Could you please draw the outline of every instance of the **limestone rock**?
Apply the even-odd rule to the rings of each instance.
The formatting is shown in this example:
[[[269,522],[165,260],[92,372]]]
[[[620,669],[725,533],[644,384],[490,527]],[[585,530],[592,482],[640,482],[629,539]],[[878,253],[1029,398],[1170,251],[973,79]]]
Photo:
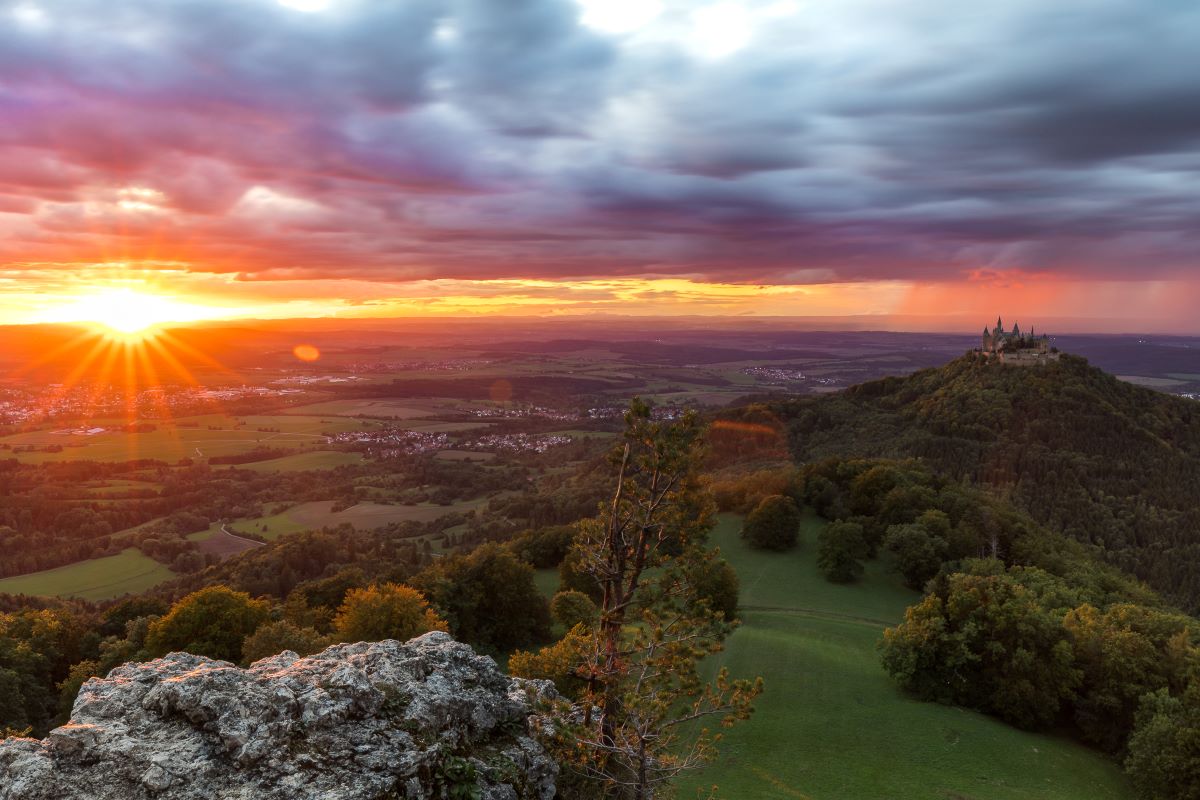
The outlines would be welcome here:
[[[530,734],[532,703],[538,694],[554,692],[548,683],[510,679],[490,660],[443,633],[433,632],[404,643],[393,641],[337,645],[304,659],[289,651],[260,661],[245,669],[220,661],[178,652],[148,663],[128,663],[84,684],[76,700],[70,721],[41,740],[11,739],[0,742],[0,800],[369,800],[376,798],[503,800],[552,800],[558,768]]]

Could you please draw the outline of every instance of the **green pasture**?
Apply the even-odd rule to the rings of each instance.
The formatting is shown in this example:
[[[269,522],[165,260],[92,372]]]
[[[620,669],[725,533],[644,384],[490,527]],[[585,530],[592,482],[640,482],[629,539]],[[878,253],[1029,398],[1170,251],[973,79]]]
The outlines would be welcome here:
[[[35,573],[0,579],[0,593],[69,597],[76,597],[93,601],[111,599],[125,594],[141,592],[175,576],[167,567],[144,555],[135,548],[128,548],[119,554],[93,559]]]
[[[558,591],[560,583],[560,577],[558,568],[545,568],[543,569],[535,569],[534,576],[535,583],[540,592],[548,599],[553,597]]]
[[[332,510],[335,501],[310,501],[293,506],[278,514],[247,520],[239,520],[229,525],[229,530],[237,533],[254,532],[272,541],[282,535],[300,531],[348,524],[360,529],[378,528],[392,523],[408,521],[429,522],[451,513],[464,512],[482,507],[487,502],[486,498],[456,502],[446,506],[427,503],[408,505],[363,502],[336,512]]]
[[[424,403],[417,401],[401,401],[385,399],[346,399],[321,402],[290,408],[285,412],[289,414],[377,418],[388,419],[414,419],[431,416],[437,412],[437,408],[446,403]]]
[[[711,672],[724,665],[735,676],[764,676],[766,687],[752,719],[725,733],[717,762],[684,781],[680,797],[693,797],[700,788],[716,784],[727,800],[892,800],[1104,800],[1133,797],[1117,765],[1100,754],[1064,738],[1023,732],[978,713],[914,700],[901,693],[880,666],[876,646],[886,622],[900,621],[907,605],[918,598],[876,561],[858,585],[839,586],[826,582],[815,566],[815,534],[822,522],[809,518],[799,549],[782,555],[749,550],[737,536],[741,520],[724,514],[712,539],[738,571],[742,584],[742,625],[729,640],[726,649],[707,665]]]
[[[435,458],[441,460],[471,462],[479,462],[494,460],[497,454],[490,452],[469,451],[455,450],[444,450],[436,453]]]
[[[61,452],[12,452],[12,456],[23,461],[34,463],[86,460],[117,462],[138,459],[155,459],[172,463],[185,458],[204,458],[242,454],[259,448],[280,449],[306,449],[323,445],[327,434],[361,429],[361,422],[344,418],[323,418],[316,416],[276,415],[229,417],[218,415],[205,415],[170,421],[158,421],[156,430],[143,433],[124,432],[116,429],[122,422],[97,421],[94,426],[106,428],[105,432],[90,436],[60,433],[50,429],[17,434],[0,439],[0,443],[15,447],[31,445],[39,447],[57,445],[62,447]]]
[[[330,469],[344,465],[362,463],[363,455],[355,452],[317,450],[302,452],[278,458],[238,465],[236,469],[244,469],[262,473],[271,472],[288,472]]]

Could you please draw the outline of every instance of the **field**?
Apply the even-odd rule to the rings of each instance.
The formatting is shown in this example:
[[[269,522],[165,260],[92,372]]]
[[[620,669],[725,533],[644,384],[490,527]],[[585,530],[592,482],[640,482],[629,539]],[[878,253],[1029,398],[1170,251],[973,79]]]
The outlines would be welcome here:
[[[343,465],[360,463],[364,460],[362,454],[353,452],[316,450],[304,452],[273,459],[237,465],[236,468],[260,472],[286,472],[329,469]]]
[[[105,428],[104,432],[91,435],[70,434],[47,429],[4,437],[0,442],[15,448],[30,446],[41,448],[60,446],[62,451],[52,452],[41,450],[10,453],[13,457],[32,463],[86,460],[117,462],[138,459],[155,459],[173,463],[181,459],[239,455],[258,449],[308,449],[325,444],[324,434],[358,430],[365,423],[345,418],[279,414],[271,415],[235,417],[208,415],[156,422],[157,430],[141,433],[125,432],[117,429],[123,421],[96,421],[95,427]]]
[[[76,597],[94,601],[116,598],[124,594],[144,591],[175,576],[167,567],[144,555],[135,548],[130,548],[117,555],[94,559],[39,572],[7,578],[0,580],[0,593],[69,597]]]
[[[762,800],[885,800],[1015,800],[1026,797],[1053,800],[1103,800],[1133,797],[1115,762],[1067,739],[1023,732],[972,711],[914,701],[900,693],[879,665],[876,647],[885,622],[897,622],[917,595],[903,587],[879,562],[872,562],[860,584],[843,587],[826,582],[815,567],[815,534],[821,522],[809,520],[800,549],[784,555],[750,551],[738,538],[739,518],[724,514],[713,539],[737,570],[742,582],[743,625],[709,667],[727,666],[734,676],[763,675],[767,687],[751,720],[725,734],[719,761],[685,783],[679,796],[692,797],[700,787],[718,784],[723,798]]]
[[[360,529],[369,529],[406,521],[428,522],[451,513],[473,510],[487,503],[487,498],[459,502],[446,506],[434,504],[396,505],[362,502],[340,511],[332,511],[334,501],[312,501],[299,504],[276,514],[250,520],[240,520],[230,525],[229,529],[235,533],[254,532],[270,540],[299,531],[348,524]]]

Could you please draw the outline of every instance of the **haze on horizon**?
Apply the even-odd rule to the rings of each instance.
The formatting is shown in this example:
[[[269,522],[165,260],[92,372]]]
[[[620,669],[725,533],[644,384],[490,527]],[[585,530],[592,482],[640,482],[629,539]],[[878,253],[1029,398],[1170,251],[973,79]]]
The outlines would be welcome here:
[[[1195,188],[1200,162],[1200,7],[1168,0],[991,0],[966,6],[946,0],[511,0],[408,0],[400,4],[353,0],[0,0],[0,323],[88,320],[129,307],[167,321],[250,318],[550,315],[869,317],[895,328],[940,329],[1004,316],[1079,330],[1200,332],[1200,195]]]

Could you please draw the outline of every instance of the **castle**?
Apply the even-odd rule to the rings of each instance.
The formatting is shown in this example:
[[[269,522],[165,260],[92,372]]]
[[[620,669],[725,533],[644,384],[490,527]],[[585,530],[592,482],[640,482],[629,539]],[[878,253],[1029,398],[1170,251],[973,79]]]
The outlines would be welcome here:
[[[1021,365],[1039,364],[1059,359],[1058,349],[1051,348],[1049,338],[1046,334],[1037,335],[1032,328],[1027,335],[1020,331],[1019,324],[1014,324],[1013,331],[1005,332],[1002,319],[998,318],[995,328],[989,331],[986,325],[983,331],[981,352],[987,357],[1005,363]]]

